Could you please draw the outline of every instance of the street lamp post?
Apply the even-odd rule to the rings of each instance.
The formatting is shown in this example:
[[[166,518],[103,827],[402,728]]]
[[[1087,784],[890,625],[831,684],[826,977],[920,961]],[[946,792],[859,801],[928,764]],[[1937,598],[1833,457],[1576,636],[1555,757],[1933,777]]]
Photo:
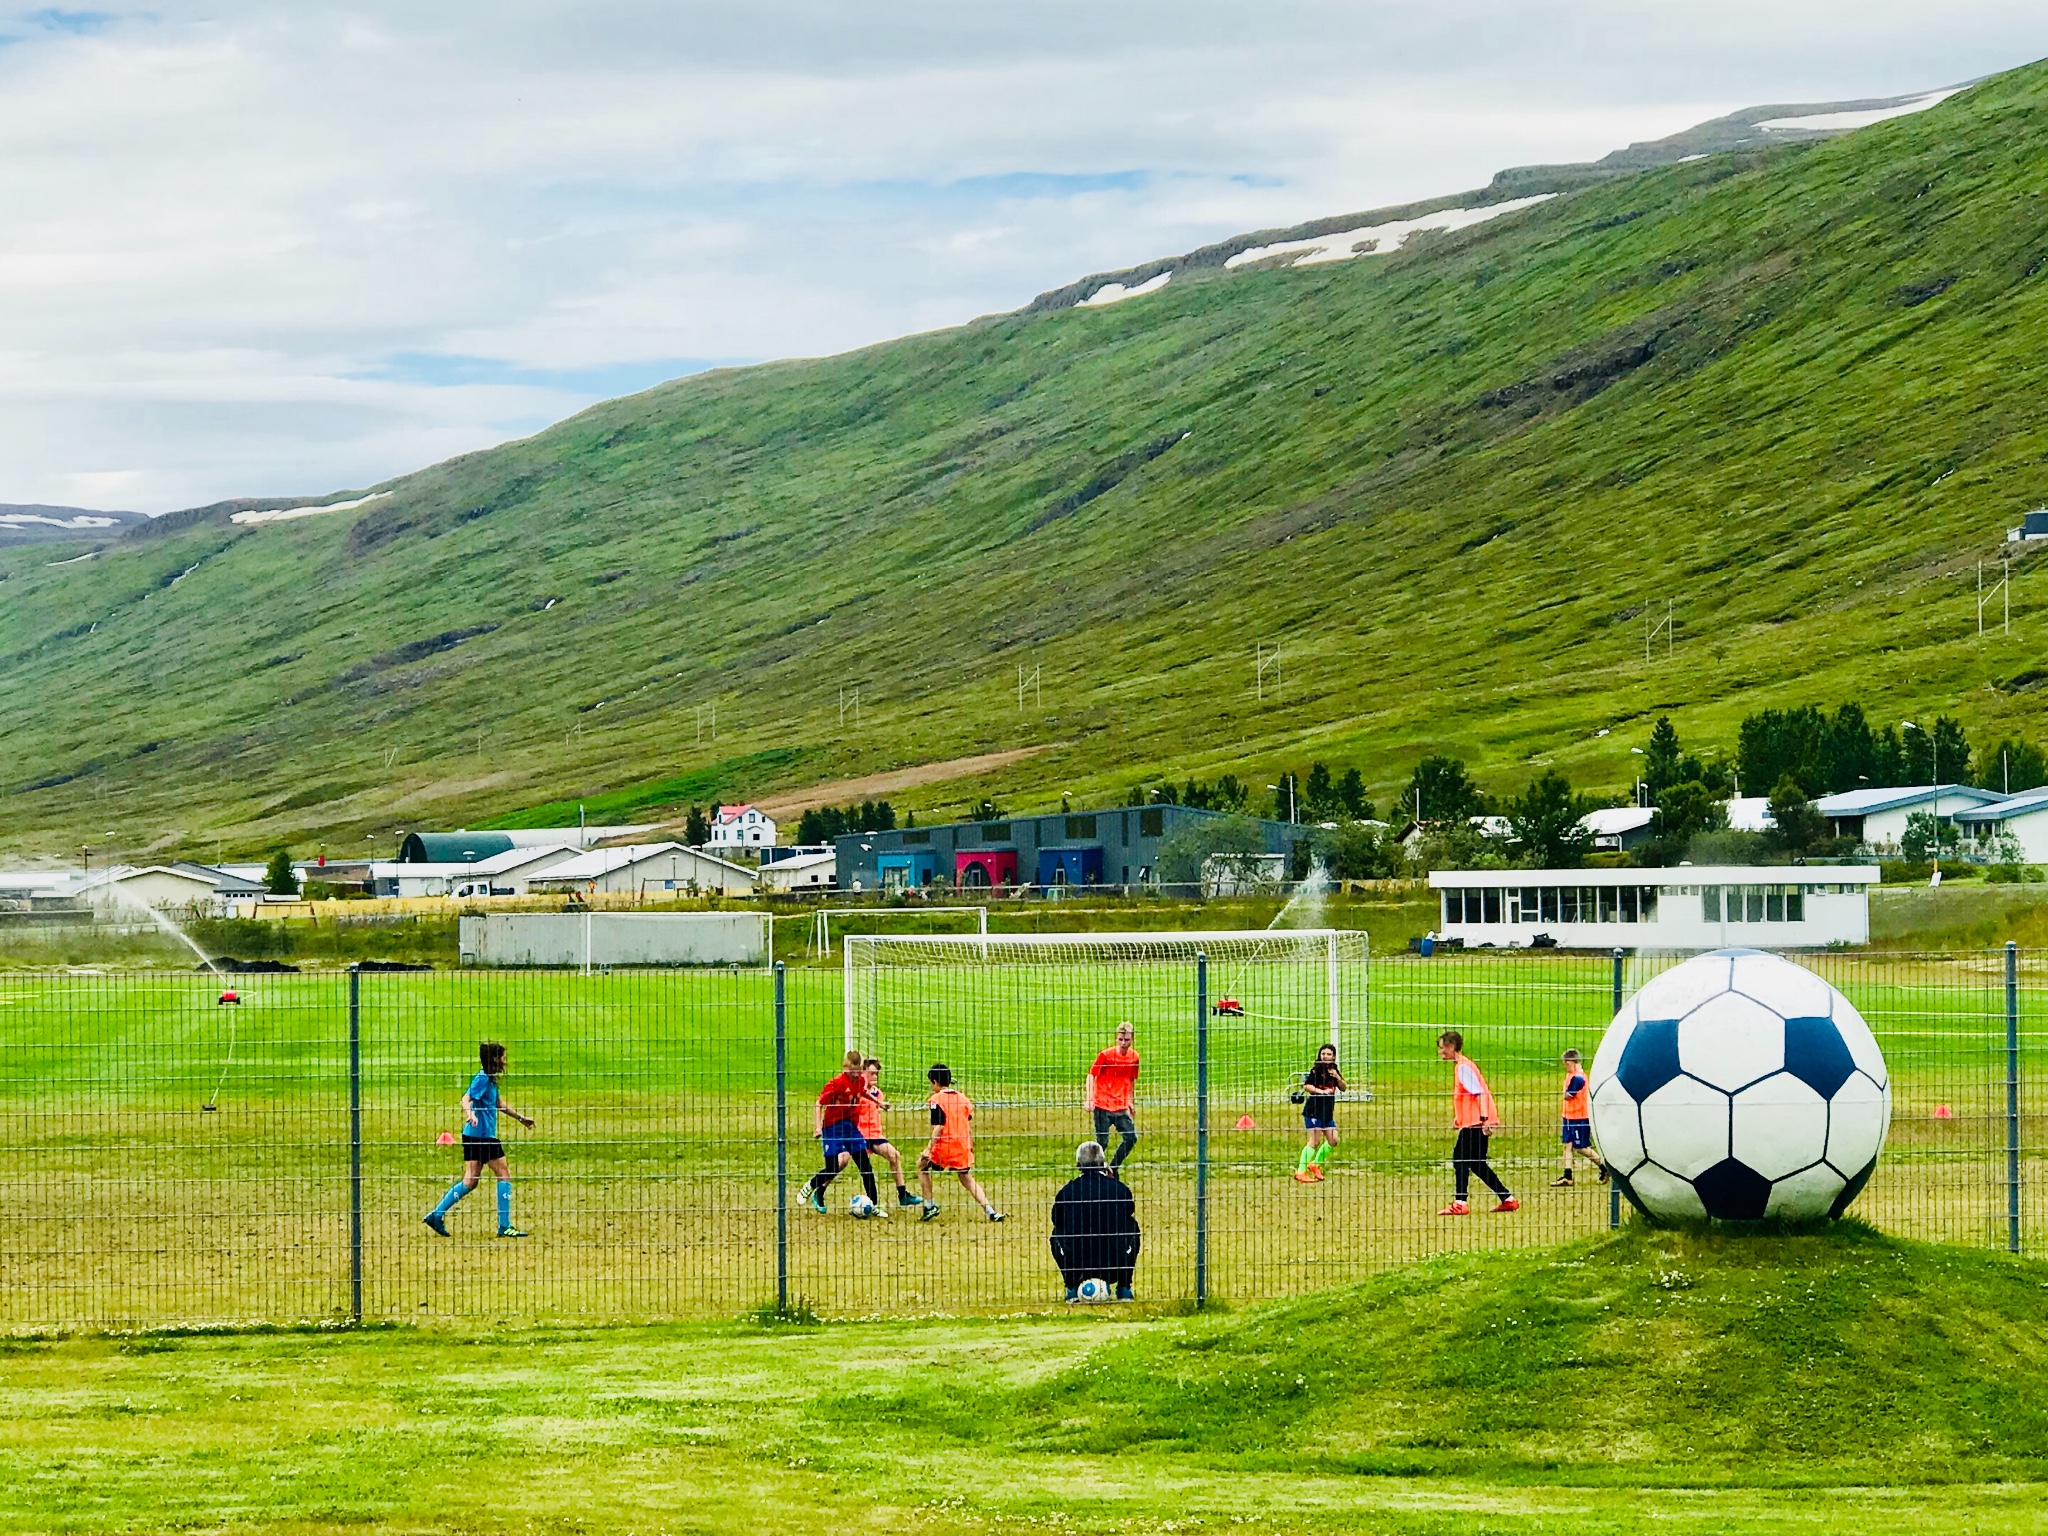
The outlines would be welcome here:
[[[1936,827],[1933,863],[1933,872],[1935,883],[1939,882],[1939,856],[1941,844],[1939,804],[1938,737],[1910,720],[1901,720],[1902,729],[1918,731],[1927,738],[1930,744],[1932,784],[1936,791],[1933,813]]]

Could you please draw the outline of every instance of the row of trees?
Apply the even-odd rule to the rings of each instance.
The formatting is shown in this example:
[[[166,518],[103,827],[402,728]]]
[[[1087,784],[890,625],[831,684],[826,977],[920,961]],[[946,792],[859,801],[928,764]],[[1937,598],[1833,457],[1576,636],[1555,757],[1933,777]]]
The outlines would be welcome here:
[[[817,807],[805,811],[799,821],[796,840],[801,845],[827,844],[839,836],[858,833],[893,830],[897,824],[896,813],[889,802],[871,800],[840,807]],[[696,846],[697,813],[693,807],[689,840]],[[912,812],[906,824],[915,825],[915,816]]]
[[[2008,737],[1973,750],[1960,724],[1948,715],[1872,728],[1860,706],[1847,702],[1831,714],[1816,705],[1756,712],[1743,720],[1738,733],[1737,760],[1742,781],[1759,794],[1789,778],[1810,798],[1862,788],[1937,783],[1964,783],[2002,792],[2016,792],[2048,784],[2048,757],[2035,744]],[[1656,732],[1652,732],[1652,769],[1658,765]],[[1654,793],[1658,786],[1655,774],[1646,772]],[[1658,725],[1673,737],[1667,720]]]

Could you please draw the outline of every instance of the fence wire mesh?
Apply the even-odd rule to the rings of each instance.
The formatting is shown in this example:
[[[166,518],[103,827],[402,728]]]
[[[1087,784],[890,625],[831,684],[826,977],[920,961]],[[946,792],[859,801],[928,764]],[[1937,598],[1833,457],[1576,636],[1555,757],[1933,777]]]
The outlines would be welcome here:
[[[1048,1246],[1049,1204],[1096,1125],[1086,1101],[1090,1065],[1129,1021],[1142,1064],[1130,1113],[1139,1138],[1121,1171],[1144,1234],[1135,1287],[1141,1300],[1257,1299],[1301,1293],[1460,1248],[1559,1242],[1609,1225],[1609,1190],[1587,1179],[1555,1189],[1562,1050],[1593,1053],[1616,1000],[1683,957],[1478,953],[1366,960],[1362,935],[1116,936],[1013,942],[893,940],[857,944],[848,966],[769,971],[339,973],[234,977],[232,1003],[212,976],[11,974],[0,991],[0,1327],[133,1326],[367,1319],[627,1320],[728,1315],[780,1297],[831,1314],[1011,1311],[1058,1304],[1064,1292]],[[1894,1109],[1884,1157],[1853,1213],[1903,1237],[1998,1247],[2031,1244],[2048,1218],[2036,1172],[2048,957],[1994,953],[1794,955],[1854,1002],[1886,1052]],[[820,1161],[813,1102],[850,1045],[879,1060],[883,1124],[913,1198],[929,1126],[927,1068],[944,1061],[974,1108],[975,1175],[1004,1222],[989,1222],[954,1173],[934,1173],[935,1220],[897,1198],[890,1161],[873,1158],[884,1219],[850,1217],[858,1171],[840,1173],[819,1216],[800,1199]],[[1491,1157],[1523,1209],[1450,1220],[1450,1072],[1434,1049],[1440,1031],[1457,1029],[1493,1085],[1504,1123]],[[487,1038],[508,1047],[502,1094],[535,1128],[501,1117],[516,1238],[500,1238],[493,1172],[449,1212],[445,1240],[421,1223],[462,1170],[463,1095]],[[1327,1042],[1347,1077],[1323,1180],[1296,1181],[1304,1139],[1299,1081]],[[778,1181],[778,1062],[786,1129]]]

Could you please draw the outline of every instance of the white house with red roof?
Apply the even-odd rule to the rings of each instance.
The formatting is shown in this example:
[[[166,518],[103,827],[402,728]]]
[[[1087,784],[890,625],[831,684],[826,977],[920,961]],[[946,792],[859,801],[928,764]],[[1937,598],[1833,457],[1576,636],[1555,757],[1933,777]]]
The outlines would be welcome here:
[[[750,804],[720,805],[710,824],[708,848],[755,849],[774,846],[777,838],[777,824],[775,820]]]

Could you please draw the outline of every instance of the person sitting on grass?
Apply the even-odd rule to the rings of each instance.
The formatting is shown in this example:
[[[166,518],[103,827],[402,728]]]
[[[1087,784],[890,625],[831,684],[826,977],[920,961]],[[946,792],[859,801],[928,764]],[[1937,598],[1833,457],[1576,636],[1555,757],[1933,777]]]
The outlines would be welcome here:
[[[1132,1192],[1106,1169],[1103,1148],[1093,1140],[1080,1144],[1076,1154],[1077,1175],[1057,1192],[1051,1208],[1051,1253],[1063,1279],[1068,1303],[1076,1301],[1082,1282],[1093,1277],[1113,1287],[1117,1300],[1132,1301],[1134,1272],[1142,1241]]]
[[[1002,1222],[1005,1216],[992,1205],[973,1173],[974,1162],[972,1128],[973,1104],[953,1086],[950,1067],[942,1063],[931,1066],[927,1076],[933,1090],[929,1098],[931,1133],[927,1148],[919,1155],[918,1166],[923,1208],[921,1221],[935,1219],[941,1210],[934,1198],[932,1169],[954,1172],[967,1192],[977,1201],[990,1222]]]
[[[1574,1183],[1574,1151],[1581,1151],[1597,1168],[1601,1182],[1607,1182],[1609,1175],[1602,1160],[1592,1146],[1590,1119],[1590,1100],[1588,1080],[1583,1070],[1581,1053],[1576,1049],[1567,1049],[1561,1058],[1565,1074],[1561,1103],[1561,1175],[1552,1182],[1552,1187],[1571,1187]]]
[[[871,1202],[876,1200],[877,1190],[866,1142],[859,1129],[860,1106],[865,1100],[864,1055],[856,1049],[845,1053],[842,1070],[825,1084],[818,1096],[814,1113],[814,1134],[822,1144],[823,1167],[806,1181],[798,1198],[820,1216],[828,1213],[823,1193],[850,1161],[859,1167],[865,1192]]]
[[[1334,1045],[1326,1044],[1319,1048],[1316,1060],[1302,1082],[1303,1120],[1307,1138],[1293,1177],[1299,1182],[1322,1182],[1330,1150],[1338,1141],[1335,1119],[1336,1095],[1349,1087],[1337,1065],[1337,1051]]]
[[[453,1206],[477,1187],[483,1167],[488,1166],[496,1178],[499,1238],[524,1238],[530,1234],[513,1225],[511,1217],[512,1187],[505,1149],[498,1137],[497,1115],[502,1111],[531,1130],[535,1122],[501,1099],[498,1083],[506,1068],[507,1052],[502,1044],[486,1040],[479,1045],[480,1067],[460,1101],[465,1120],[462,1135],[464,1169],[460,1178],[446,1191],[437,1206],[423,1218],[424,1224],[440,1237],[450,1236],[444,1220]]]
[[[922,1200],[907,1188],[903,1168],[903,1156],[887,1138],[883,1115],[891,1107],[878,1086],[882,1064],[878,1058],[868,1057],[863,1064],[864,1093],[859,1108],[858,1127],[870,1156],[881,1155],[894,1178],[898,1206],[919,1206]],[[888,1214],[877,1204],[877,1215]]]
[[[1501,1127],[1493,1096],[1477,1066],[1463,1054],[1463,1037],[1459,1031],[1444,1031],[1438,1038],[1439,1058],[1455,1064],[1453,1084],[1454,1127],[1457,1133],[1452,1158],[1455,1183],[1455,1199],[1438,1213],[1444,1216],[1463,1216],[1471,1213],[1467,1197],[1470,1178],[1475,1175],[1498,1196],[1497,1213],[1519,1211],[1519,1203],[1487,1162],[1489,1137]]]

